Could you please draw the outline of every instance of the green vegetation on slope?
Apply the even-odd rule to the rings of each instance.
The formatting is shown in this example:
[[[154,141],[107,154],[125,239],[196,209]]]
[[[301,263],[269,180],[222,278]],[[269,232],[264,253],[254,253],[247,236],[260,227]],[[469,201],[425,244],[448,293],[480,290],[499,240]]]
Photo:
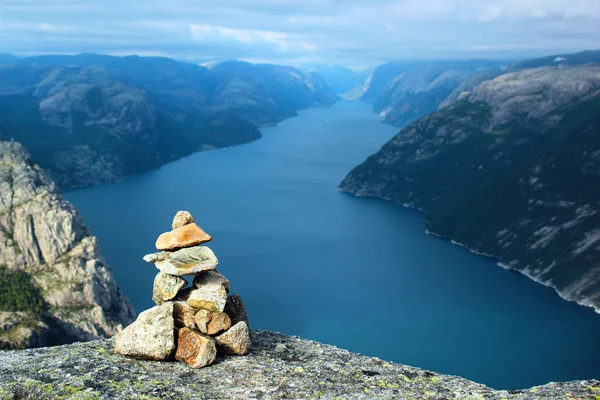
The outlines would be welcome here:
[[[11,271],[5,266],[0,266],[0,286],[3,290],[0,290],[0,311],[17,312],[26,312],[34,314],[36,316],[40,316],[44,310],[44,302],[39,290],[32,282],[31,276],[27,273],[23,271]]]

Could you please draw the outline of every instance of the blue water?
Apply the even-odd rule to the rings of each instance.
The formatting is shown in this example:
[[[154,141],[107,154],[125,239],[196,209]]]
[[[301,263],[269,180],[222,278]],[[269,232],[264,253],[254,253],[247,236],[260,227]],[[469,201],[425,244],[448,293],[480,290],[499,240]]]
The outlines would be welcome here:
[[[191,211],[200,225],[215,238],[210,245],[220,259],[220,271],[232,281],[232,291],[243,295],[252,327],[299,335],[372,356],[450,374],[458,375],[498,388],[521,388],[553,381],[600,378],[600,317],[591,310],[563,301],[551,290],[496,266],[495,262],[425,234],[423,221],[418,213],[384,201],[354,197],[335,190],[345,174],[393,136],[397,129],[380,123],[367,105],[356,102],[341,102],[331,108],[309,109],[273,128],[264,129],[264,138],[254,143],[222,150],[199,153],[117,184],[69,192],[66,197],[80,210],[93,231],[97,235],[118,282],[139,312],[152,306],[151,296],[155,267],[142,261],[142,256],[153,251],[156,236],[169,229],[173,215],[179,208]]]

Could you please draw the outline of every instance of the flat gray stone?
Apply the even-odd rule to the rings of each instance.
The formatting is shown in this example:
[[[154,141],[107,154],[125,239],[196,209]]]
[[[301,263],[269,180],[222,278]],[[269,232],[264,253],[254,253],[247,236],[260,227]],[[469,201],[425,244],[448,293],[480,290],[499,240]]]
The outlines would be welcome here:
[[[210,248],[203,246],[197,246],[186,248],[172,252],[163,252],[145,255],[143,259],[147,262],[152,263],[161,271],[168,274],[178,276],[192,276],[203,271],[214,270],[218,264],[217,258]]]
[[[122,355],[149,360],[165,360],[170,359],[175,350],[174,318],[173,317],[173,302],[167,302],[162,305],[154,307],[141,313],[134,322],[117,335],[115,346],[115,352]]]

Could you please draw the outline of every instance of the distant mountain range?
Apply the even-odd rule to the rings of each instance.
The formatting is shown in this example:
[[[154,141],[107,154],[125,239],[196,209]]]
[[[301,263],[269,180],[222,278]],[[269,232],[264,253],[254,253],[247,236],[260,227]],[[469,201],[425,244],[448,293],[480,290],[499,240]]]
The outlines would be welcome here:
[[[62,189],[109,183],[200,150],[216,148],[244,143],[261,138],[259,126],[277,123],[295,115],[298,110],[313,106],[329,106],[337,100],[336,94],[319,75],[290,67],[264,64],[258,65],[235,61],[222,63],[210,69],[165,58],[145,57],[118,57],[90,54],[72,56],[44,56],[21,59],[8,55],[0,55],[0,130],[6,136],[24,144],[38,164],[43,167]]]
[[[491,72],[500,72],[503,63],[499,61],[474,61],[406,62],[398,62],[388,63],[378,67],[374,72],[363,93],[362,100],[373,104],[374,111],[384,117],[384,122],[401,127],[421,117],[437,110],[441,103],[463,82],[475,75],[479,75]]]
[[[440,109],[408,125],[379,151],[353,170],[340,185],[340,190],[362,196],[378,197],[423,210],[429,232],[452,240],[477,252],[495,257],[506,268],[518,271],[541,283],[555,288],[563,298],[600,310],[600,193],[597,189],[600,185],[600,51],[550,57],[507,65],[503,72],[488,72],[472,77],[469,84],[464,84],[446,99]]]
[[[484,81],[506,73],[545,66],[572,66],[600,62],[600,51],[587,51],[579,53],[555,55],[537,59],[516,62],[471,60],[460,61],[408,62],[391,62],[377,67],[368,82],[362,95],[362,100],[373,104],[374,111],[384,117],[384,122],[403,127],[421,117],[437,110],[456,100],[461,93],[472,89]]]
[[[337,65],[331,66],[316,65],[310,68],[310,70],[315,72],[322,76],[332,89],[339,95],[344,98],[358,99],[362,96],[364,83],[373,72],[369,69],[365,69],[358,72],[346,67]]]

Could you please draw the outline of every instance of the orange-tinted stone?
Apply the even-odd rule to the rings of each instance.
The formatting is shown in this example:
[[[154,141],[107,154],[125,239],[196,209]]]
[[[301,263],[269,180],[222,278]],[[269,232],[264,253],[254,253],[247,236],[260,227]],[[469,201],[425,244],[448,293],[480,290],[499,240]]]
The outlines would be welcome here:
[[[162,234],[159,237],[156,242],[156,249],[166,251],[175,250],[194,246],[208,242],[213,238],[205,232],[196,224],[192,223]]]
[[[181,328],[178,333],[177,350],[175,356],[177,360],[186,364],[194,368],[200,368],[211,364],[216,358],[216,351],[215,340],[208,336],[203,335],[198,332],[188,328]]]

